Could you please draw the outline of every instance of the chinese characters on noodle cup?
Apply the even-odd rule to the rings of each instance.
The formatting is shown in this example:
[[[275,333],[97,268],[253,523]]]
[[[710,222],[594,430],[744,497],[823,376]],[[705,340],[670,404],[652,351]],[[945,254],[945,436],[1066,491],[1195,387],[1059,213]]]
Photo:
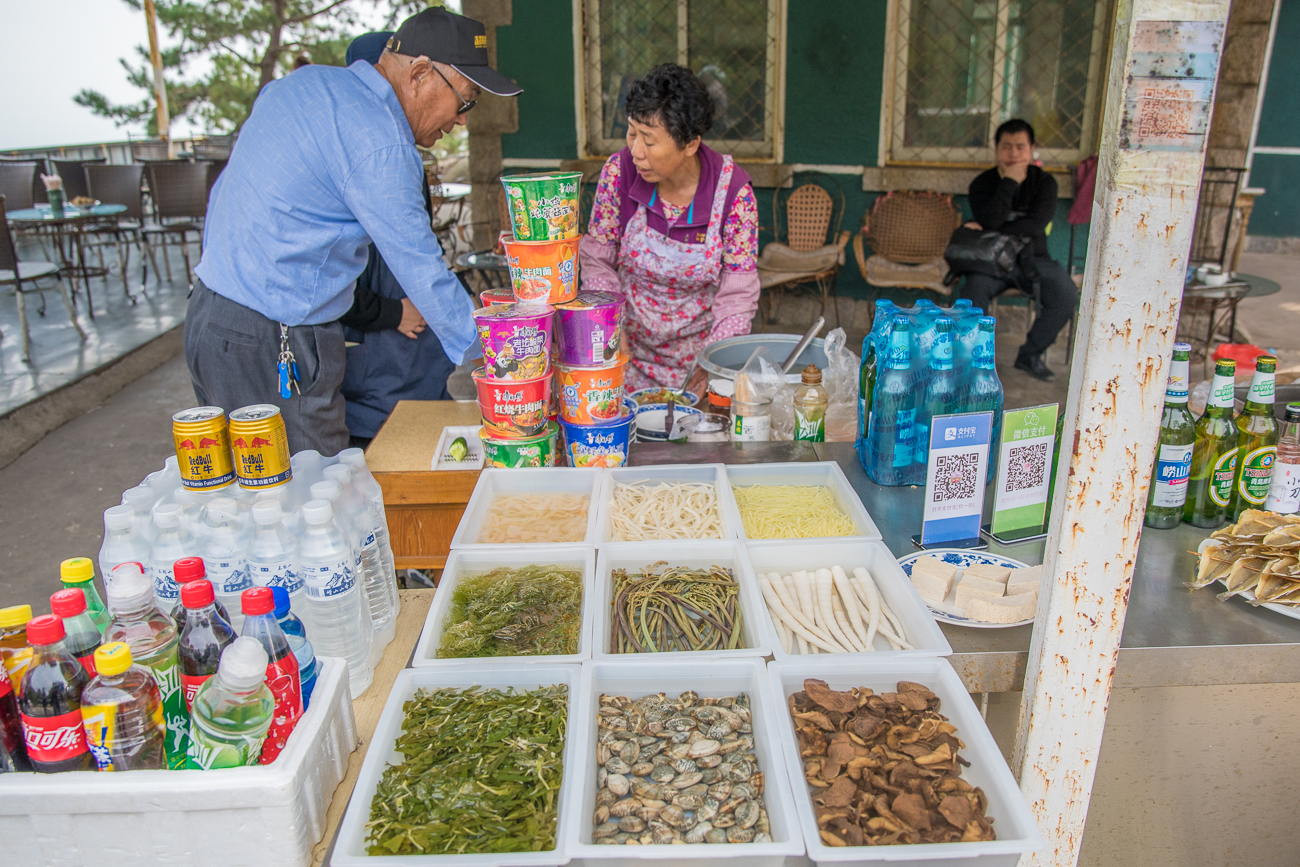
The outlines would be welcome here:
[[[547,422],[546,413],[550,394],[551,378],[550,373],[528,380],[499,380],[487,378],[482,367],[471,373],[476,389],[484,430],[488,436],[499,439],[518,439],[536,436],[542,432]]]
[[[557,425],[553,422],[548,422],[544,428],[542,433],[533,437],[517,439],[504,439],[491,436],[485,428],[480,430],[480,438],[483,444],[486,466],[504,468],[537,467],[555,467]]]
[[[573,300],[577,294],[577,267],[579,237],[553,241],[504,240],[503,246],[510,272],[514,297],[518,301],[526,303],[560,303]]]
[[[547,373],[550,363],[553,321],[553,310],[550,306],[493,305],[473,312],[484,361],[484,377],[490,379],[517,380],[534,379]]]
[[[514,238],[519,241],[551,241],[576,239],[578,234],[581,172],[560,172],[514,175],[501,178],[507,197]]]
[[[622,355],[616,364],[606,367],[584,367],[556,364],[557,381],[560,391],[560,420],[573,424],[602,424],[614,421],[621,416],[623,409],[624,376],[628,358]]]

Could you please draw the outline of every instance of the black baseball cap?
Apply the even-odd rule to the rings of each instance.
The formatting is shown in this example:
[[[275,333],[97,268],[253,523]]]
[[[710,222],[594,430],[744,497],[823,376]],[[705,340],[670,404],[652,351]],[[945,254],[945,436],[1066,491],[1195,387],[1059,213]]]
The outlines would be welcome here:
[[[388,50],[412,57],[425,56],[431,60],[447,64],[487,92],[501,96],[517,96],[523,89],[489,66],[485,27],[481,22],[449,12],[444,8],[430,7],[406,19],[388,42]]]

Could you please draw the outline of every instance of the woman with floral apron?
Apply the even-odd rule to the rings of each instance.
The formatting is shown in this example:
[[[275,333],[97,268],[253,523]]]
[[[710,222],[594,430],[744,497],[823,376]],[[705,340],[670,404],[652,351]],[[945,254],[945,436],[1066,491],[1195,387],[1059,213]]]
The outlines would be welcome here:
[[[583,289],[620,291],[628,298],[623,350],[630,358],[626,376],[628,390],[654,386],[701,390],[705,376],[695,365],[706,346],[723,338],[749,333],[759,294],[757,271],[757,205],[748,175],[727,157],[704,146],[700,140],[712,125],[713,106],[703,85],[686,68],[665,63],[631,86],[627,97],[628,147],[609,159],[602,170],[587,233],[579,244]]]

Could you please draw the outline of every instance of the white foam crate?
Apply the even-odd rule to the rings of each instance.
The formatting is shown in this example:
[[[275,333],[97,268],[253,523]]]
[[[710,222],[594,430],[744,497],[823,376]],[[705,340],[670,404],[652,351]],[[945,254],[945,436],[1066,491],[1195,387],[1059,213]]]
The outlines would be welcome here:
[[[939,867],[956,864],[965,867],[1015,867],[1022,855],[1042,849],[1046,844],[1000,750],[965,687],[946,659],[913,657],[906,658],[860,655],[855,657],[807,656],[768,663],[771,689],[782,710],[779,727],[786,769],[793,786],[796,807],[810,861],[825,867],[865,867],[883,862],[905,862],[910,867]],[[900,679],[928,686],[941,700],[940,712],[957,728],[957,737],[966,745],[960,755],[971,763],[960,771],[963,780],[985,791],[989,803],[987,816],[992,819],[997,840],[984,842],[850,847],[830,847],[821,842],[803,772],[795,731],[788,711],[787,698],[802,689],[805,678],[820,678],[833,689],[844,690],[854,687],[868,687],[877,692],[895,692]]]
[[[436,593],[414,652],[411,665],[417,668],[448,665],[490,665],[507,662],[545,663],[550,664],[580,662],[591,657],[591,640],[595,608],[593,589],[595,585],[595,552],[593,548],[581,546],[564,546],[548,547],[539,553],[526,546],[494,547],[479,547],[453,550],[441,575]],[[452,659],[437,659],[444,627],[452,606],[452,599],[461,577],[467,574],[481,574],[502,566],[516,568],[529,565],[555,565],[578,568],[582,576],[581,622],[577,652],[572,654],[539,656],[522,655]]]
[[[850,536],[832,537],[812,537],[812,539],[835,540],[857,538],[880,540],[882,535],[838,464],[832,461],[815,462],[795,462],[756,464],[733,464],[725,466],[732,492],[735,488],[756,485],[792,485],[829,487],[838,506],[856,524],[856,532]],[[739,528],[739,538],[748,539],[742,524]]]
[[[513,547],[505,543],[489,545],[477,542],[487,511],[498,495],[550,493],[585,494],[589,499],[588,518],[583,540],[552,543],[529,543],[526,547],[531,550],[542,549],[551,544],[595,544],[601,488],[604,481],[603,470],[598,468],[487,468],[482,471],[451,542],[450,548]]]
[[[873,578],[882,598],[901,622],[912,650],[894,650],[886,639],[878,634],[874,640],[875,651],[837,654],[810,654],[788,653],[783,649],[775,630],[774,619],[764,600],[759,610],[774,659],[839,658],[873,657],[879,653],[902,656],[951,656],[952,648],[934,618],[890,551],[882,542],[861,540],[822,541],[810,542],[803,540],[750,541],[746,546],[751,580],[757,581],[757,575],[778,572],[785,576],[796,570],[811,570],[839,565],[851,576],[854,567],[865,567]]]
[[[596,604],[592,647],[594,660],[632,660],[663,661],[675,659],[712,660],[739,657],[766,657],[770,652],[758,607],[764,604],[756,584],[746,576],[746,560],[744,551],[738,542],[731,540],[610,543],[598,548],[596,586],[593,598]],[[613,598],[612,573],[613,569],[639,570],[661,561],[674,566],[702,569],[717,565],[730,569],[738,584],[743,647],[732,650],[647,652],[643,653],[611,653],[611,606]]]
[[[342,821],[330,862],[331,867],[484,867],[555,867],[569,863],[567,828],[573,800],[581,726],[576,711],[580,669],[578,665],[529,665],[503,661],[494,666],[441,666],[436,668],[408,669],[400,672],[385,704]],[[541,852],[435,855],[367,855],[366,826],[377,785],[385,769],[403,759],[395,744],[402,731],[403,705],[420,689],[484,687],[523,690],[558,684],[568,685],[569,694],[562,778],[558,799],[556,849]]]
[[[724,464],[679,464],[611,469],[606,473],[601,495],[601,505],[597,539],[598,545],[619,541],[613,538],[611,515],[614,484],[642,484],[653,486],[663,483],[688,483],[713,485],[716,491],[721,528],[721,539],[735,539],[740,533],[740,518],[732,498]]]
[[[793,806],[793,794],[783,765],[776,713],[783,709],[766,678],[761,658],[714,660],[704,667],[685,659],[662,662],[606,660],[583,664],[579,706],[581,739],[575,769],[575,809],[569,812],[569,848],[576,864],[604,867],[707,867],[721,863],[745,867],[777,867],[805,852]],[[763,797],[770,825],[771,843],[620,846],[593,844],[591,835],[596,791],[596,714],[600,694],[619,695],[635,698],[662,692],[672,697],[691,689],[703,697],[733,696],[744,691],[750,698],[756,752],[764,779]]]
[[[212,770],[141,770],[117,773],[73,772],[52,775],[17,773],[0,775],[0,862],[9,867],[56,865],[210,867],[240,864],[309,865],[313,846],[323,838],[330,799],[346,772],[348,756],[358,743],[344,660],[318,657],[319,672],[311,703],[277,759],[272,765]]]

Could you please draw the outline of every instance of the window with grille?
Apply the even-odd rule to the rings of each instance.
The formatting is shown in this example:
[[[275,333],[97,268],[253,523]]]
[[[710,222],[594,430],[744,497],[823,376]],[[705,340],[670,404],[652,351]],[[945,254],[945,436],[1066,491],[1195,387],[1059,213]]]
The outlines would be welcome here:
[[[613,154],[625,146],[626,125],[625,100],[629,85],[659,63],[674,62],[687,67],[702,79],[714,99],[715,124],[704,140],[710,148],[744,158],[775,159],[779,81],[781,0],[582,0],[586,152],[593,156]]]
[[[1067,165],[1094,152],[1103,89],[1109,0],[894,0],[893,54],[895,67],[889,108],[891,160],[900,162],[989,163],[997,125],[1016,116],[1027,120],[1035,127],[1040,158],[1048,165]]]

